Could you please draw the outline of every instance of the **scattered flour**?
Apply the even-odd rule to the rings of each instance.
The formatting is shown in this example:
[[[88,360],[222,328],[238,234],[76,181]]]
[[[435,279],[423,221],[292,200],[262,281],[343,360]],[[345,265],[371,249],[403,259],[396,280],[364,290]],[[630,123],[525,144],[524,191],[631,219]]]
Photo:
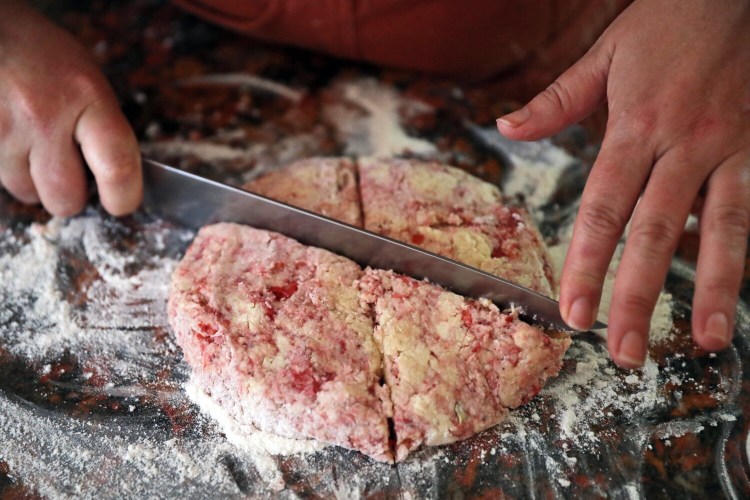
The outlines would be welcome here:
[[[563,149],[555,146],[547,139],[534,142],[515,143],[511,147],[516,149],[506,148],[507,155],[512,167],[503,187],[503,192],[509,196],[521,194],[527,204],[533,211],[548,203],[557,188],[561,175],[577,161]]]
[[[269,92],[288,99],[296,104],[304,98],[304,93],[281,83],[254,75],[246,73],[224,73],[222,74],[207,74],[181,79],[175,82],[176,85],[184,87],[197,86],[243,87],[255,90]]]
[[[197,140],[176,139],[164,140],[155,140],[141,144],[141,149],[144,155],[159,159],[192,158],[218,171],[231,175],[239,175],[238,182],[243,183],[267,171],[275,169],[299,159],[313,155],[326,136],[320,127],[311,131],[294,134],[272,142],[258,142],[248,146],[241,146],[234,143],[245,138],[244,130],[227,132],[223,131],[216,136]]]
[[[247,160],[259,154],[265,149],[264,145],[257,144],[246,147],[234,147],[229,145],[205,141],[197,141],[177,139],[178,140],[161,141],[143,144],[140,146],[145,155],[194,156],[203,161],[208,163],[213,162],[221,162],[243,160]]]
[[[637,500],[642,498],[638,486],[633,484],[628,484],[624,486],[624,491],[628,499],[633,500]]]
[[[178,439],[163,439],[146,426],[136,432],[132,426],[121,425],[115,420],[81,420],[41,410],[10,398],[0,391],[0,434],[2,438],[0,457],[7,462],[12,472],[41,496],[47,498],[172,498],[178,490],[183,497],[198,498],[218,497],[227,498],[240,498],[245,497],[227,467],[222,465],[229,456],[252,470],[255,459],[238,451],[216,432],[210,437]]]
[[[182,249],[192,238],[193,232],[161,226],[158,222],[144,222],[135,235],[136,247],[119,248],[120,234],[128,228],[89,209],[85,215],[66,220],[53,219],[45,225],[33,224],[22,233],[0,232],[0,299],[5,306],[0,310],[0,346],[10,355],[38,364],[40,375],[50,374],[54,367],[45,360],[58,360],[63,353],[72,353],[83,368],[80,382],[52,382],[54,386],[86,395],[105,395],[139,402],[144,396],[173,406],[189,406],[179,384],[187,369],[169,335],[156,340],[154,331],[168,331],[166,304],[170,276]],[[149,496],[157,498],[168,497],[174,486],[189,497],[221,496],[235,499],[244,496],[224,463],[228,457],[260,476],[259,491],[281,489],[285,484],[269,453],[249,446],[238,449],[214,430],[200,437],[164,439],[154,421],[139,416],[135,403],[126,405],[133,419],[117,416],[81,420],[39,408],[0,389],[0,460],[7,461],[14,475],[45,497],[78,496],[112,498]],[[174,378],[161,389],[148,388],[166,367],[172,368]],[[106,384],[88,385],[94,374],[106,374]],[[85,280],[72,286],[70,280]],[[83,301],[71,290],[78,289]]]
[[[436,153],[436,147],[430,142],[407,135],[401,124],[400,111],[405,107],[414,111],[426,111],[430,109],[426,104],[402,98],[393,87],[379,83],[373,79],[363,79],[341,84],[341,90],[346,103],[339,102],[329,105],[325,110],[325,116],[337,131],[339,136],[346,145],[345,153],[350,155],[390,157],[408,153],[419,155],[430,155]]]
[[[203,412],[216,421],[229,441],[242,450],[254,453],[262,452],[275,455],[286,455],[317,451],[324,449],[326,444],[310,439],[296,439],[286,438],[260,430],[251,425],[241,424],[234,419],[220,406],[213,401],[200,387],[192,377],[189,382],[185,384],[184,388],[187,395]]]
[[[178,257],[159,256],[159,252],[163,247],[164,231],[145,231],[141,234],[140,249],[118,249],[116,238],[106,232],[110,230],[122,230],[116,223],[108,222],[91,211],[86,215],[69,220],[53,219],[47,225],[31,225],[25,235],[29,240],[24,244],[17,241],[19,251],[0,254],[0,296],[13,317],[8,319],[0,335],[4,347],[14,354],[35,360],[57,355],[65,350],[78,350],[95,356],[126,357],[116,368],[132,372],[131,359],[143,357],[151,339],[152,328],[168,328],[165,311],[169,279]],[[79,291],[86,303],[73,306],[74,298],[66,295],[76,288],[69,281],[86,280]],[[171,238],[187,243],[192,237],[192,232],[172,230]]]

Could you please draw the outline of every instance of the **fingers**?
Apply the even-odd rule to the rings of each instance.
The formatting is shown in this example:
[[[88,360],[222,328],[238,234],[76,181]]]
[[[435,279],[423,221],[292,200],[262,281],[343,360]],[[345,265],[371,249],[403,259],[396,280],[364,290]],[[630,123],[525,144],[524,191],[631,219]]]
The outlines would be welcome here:
[[[563,74],[545,90],[534,98],[524,107],[510,114],[499,118],[497,122],[500,133],[513,140],[534,140],[551,135],[584,118],[594,111],[597,106],[604,102],[606,95],[607,79],[611,57],[611,49],[602,44],[596,44],[585,56]]]
[[[84,109],[75,127],[75,138],[62,132],[67,129],[61,125],[60,132],[51,136],[44,134],[43,139],[35,140],[24,153],[22,149],[9,154],[11,147],[7,146],[0,161],[0,183],[14,196],[25,203],[34,203],[40,201],[49,212],[57,216],[69,216],[80,212],[85,206],[87,194],[86,181],[81,154],[82,152],[96,179],[102,204],[112,215],[120,215],[134,211],[139,206],[142,196],[140,156],[136,139],[127,122],[115,104],[106,99]]]
[[[731,343],[737,299],[744,269],[750,223],[750,153],[729,158],[709,178],[707,194],[701,216],[701,235],[692,318],[694,339],[698,345],[709,350],[719,350]]]
[[[32,204],[38,203],[40,200],[29,171],[29,166],[28,153],[20,153],[13,155],[4,155],[0,160],[0,182],[10,194],[23,203]]]
[[[600,152],[585,187],[581,204],[575,223],[573,235],[562,272],[560,291],[560,308],[562,316],[571,327],[580,330],[585,330],[591,327],[596,318],[604,279],[617,244],[629,219],[653,162],[653,157],[647,149],[623,136],[617,136],[610,132],[605,138]]]
[[[62,136],[58,138],[50,138],[32,148],[29,158],[30,167],[29,172],[43,205],[47,211],[56,216],[70,216],[78,213],[85,207],[87,195],[86,182],[84,170],[78,149],[72,138]]]
[[[75,139],[79,144],[84,157],[95,177],[101,202],[105,209],[113,215],[124,215],[137,209],[142,199],[142,180],[139,148],[133,132],[115,102],[104,100],[87,107],[79,118],[75,128]]]
[[[654,166],[646,189],[633,217],[615,282],[609,318],[608,345],[612,357],[617,364],[626,368],[636,368],[642,366],[647,352],[650,320],[672,258],[694,200],[704,180],[703,170],[694,167],[686,155],[674,149],[667,152]]]

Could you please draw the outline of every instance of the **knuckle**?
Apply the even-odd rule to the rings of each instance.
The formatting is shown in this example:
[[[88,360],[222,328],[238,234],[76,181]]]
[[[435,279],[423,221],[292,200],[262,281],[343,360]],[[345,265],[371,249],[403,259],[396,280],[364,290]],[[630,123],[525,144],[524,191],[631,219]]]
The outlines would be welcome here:
[[[558,80],[556,80],[546,88],[540,95],[544,99],[553,106],[565,110],[569,108],[572,101],[569,90]]]
[[[705,227],[708,231],[720,233],[729,237],[735,240],[744,240],[750,232],[750,211],[747,207],[743,207],[738,205],[725,203],[711,207],[706,207],[702,216]]]
[[[128,183],[133,177],[135,170],[133,159],[124,154],[118,155],[101,163],[96,170],[97,181],[102,182],[108,185],[120,185]]]
[[[48,102],[41,98],[36,94],[25,89],[18,89],[12,96],[14,104],[14,108],[17,113],[20,120],[24,121],[34,129],[44,132],[50,130],[54,122],[54,113],[50,113]]]
[[[70,75],[71,87],[76,94],[89,96],[101,96],[104,92],[105,88],[100,77],[94,73],[85,71],[83,72],[76,72]]]
[[[624,309],[637,317],[642,317],[646,318],[650,317],[653,312],[655,302],[649,298],[643,295],[635,293],[626,293],[622,298],[620,302]]]
[[[655,131],[658,121],[658,114],[655,110],[645,107],[644,107],[627,112],[619,121],[618,127],[627,132],[630,137],[650,137]]]
[[[580,209],[579,213],[576,220],[576,224],[580,224],[587,234],[598,239],[604,239],[611,240],[619,238],[627,222],[626,217],[611,206],[600,202],[587,204]]]
[[[73,120],[76,112],[83,110],[86,103],[113,99],[103,78],[91,72],[72,72],[59,77],[60,83],[56,89],[39,90],[22,81],[18,81],[11,84],[10,99],[12,103],[13,115],[29,124],[32,128],[43,133],[51,133],[61,125],[61,119]],[[3,130],[2,118],[0,119],[0,134]]]
[[[575,289],[579,290],[582,288],[589,290],[597,290],[601,288],[603,277],[592,269],[586,266],[574,266],[569,272],[564,274],[561,285],[566,289]]]
[[[88,103],[89,106],[94,105],[104,105],[117,106],[117,101],[108,84],[101,75],[89,73],[80,73],[75,75],[71,76],[71,93],[83,103]]]
[[[681,232],[679,228],[669,219],[661,215],[656,215],[652,214],[634,222],[627,239],[629,244],[635,245],[640,251],[644,251],[657,256],[670,255],[673,253]]]
[[[46,191],[55,194],[54,202],[64,202],[70,195],[82,190],[76,181],[70,178],[67,171],[59,165],[50,165],[49,168],[44,169],[44,177],[43,182],[46,187]]]

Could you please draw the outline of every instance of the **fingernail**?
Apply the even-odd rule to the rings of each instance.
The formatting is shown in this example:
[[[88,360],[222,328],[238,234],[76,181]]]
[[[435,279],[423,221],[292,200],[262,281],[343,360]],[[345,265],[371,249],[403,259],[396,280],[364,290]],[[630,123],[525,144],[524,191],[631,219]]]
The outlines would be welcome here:
[[[526,106],[514,112],[504,116],[498,119],[497,122],[514,128],[520,126],[524,123],[530,118],[531,114],[530,110]]]
[[[636,331],[628,331],[623,337],[620,345],[618,358],[632,367],[639,367],[643,365],[645,357],[645,347],[643,337]]]
[[[707,321],[704,333],[705,336],[710,338],[715,339],[723,344],[728,344],[731,339],[729,329],[728,320],[725,314],[720,312],[718,312],[711,315]]]
[[[577,330],[586,330],[590,328],[592,324],[592,309],[589,300],[584,297],[580,297],[575,299],[568,312],[566,323]]]

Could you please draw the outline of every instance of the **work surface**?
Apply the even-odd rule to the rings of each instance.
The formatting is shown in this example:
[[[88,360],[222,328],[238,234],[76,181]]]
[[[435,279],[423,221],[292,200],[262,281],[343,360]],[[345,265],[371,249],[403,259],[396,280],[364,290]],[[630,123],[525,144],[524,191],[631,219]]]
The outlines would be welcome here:
[[[734,347],[714,356],[695,349],[690,341],[690,303],[697,236],[693,223],[684,235],[654,322],[649,362],[642,372],[619,371],[608,359],[603,340],[592,334],[576,335],[562,372],[531,404],[513,412],[510,420],[465,442],[421,452],[397,467],[376,463],[359,454],[336,448],[289,455],[272,454],[274,443],[236,448],[185,394],[189,373],[168,329],[165,306],[170,273],[194,234],[143,213],[115,221],[93,204],[82,217],[51,221],[41,210],[23,207],[0,195],[0,496],[241,496],[438,497],[448,496],[577,497],[749,497],[747,436],[750,413],[750,328],[745,303],[750,299],[750,279],[746,274]],[[463,168],[524,198],[556,254],[562,253],[585,171],[596,151],[581,129],[573,129],[548,143],[517,149],[498,140],[491,127],[510,105],[487,89],[343,63],[299,51],[269,48],[202,24],[156,1],[94,3],[92,15],[60,9],[55,14],[89,46],[109,74],[148,155],[236,185],[292,160],[315,155],[392,155],[437,159]]]

